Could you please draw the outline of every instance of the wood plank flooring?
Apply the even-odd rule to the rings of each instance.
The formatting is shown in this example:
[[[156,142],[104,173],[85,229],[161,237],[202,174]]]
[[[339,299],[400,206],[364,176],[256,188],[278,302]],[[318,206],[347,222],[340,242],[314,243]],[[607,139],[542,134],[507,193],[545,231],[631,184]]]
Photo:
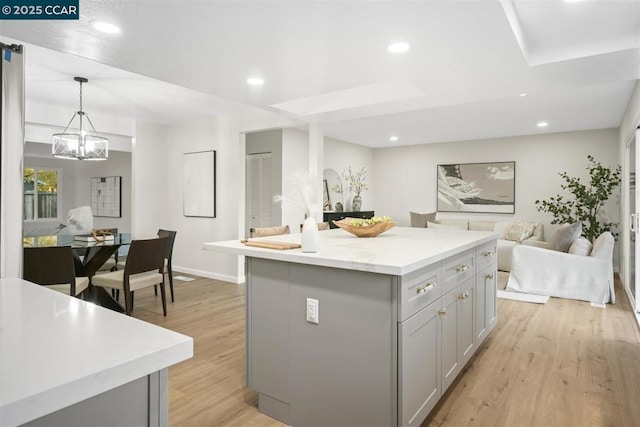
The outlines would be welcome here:
[[[591,307],[589,303],[552,298],[544,305],[498,299],[498,323],[465,371],[442,399],[422,426],[640,426],[640,347],[637,328],[625,294],[617,282],[617,304],[601,308]],[[256,393],[244,387],[244,286],[208,279],[198,278],[190,282],[175,281],[176,303],[168,303],[168,316],[163,318],[160,297],[151,290],[137,291],[133,316],[193,337],[195,344],[195,357],[170,369],[170,426],[284,426],[278,422],[257,412]]]

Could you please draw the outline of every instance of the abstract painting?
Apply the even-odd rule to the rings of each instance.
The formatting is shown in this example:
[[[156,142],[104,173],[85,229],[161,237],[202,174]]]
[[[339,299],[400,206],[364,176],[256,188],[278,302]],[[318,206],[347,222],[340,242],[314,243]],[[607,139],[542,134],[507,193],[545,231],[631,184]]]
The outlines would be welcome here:
[[[101,217],[121,217],[121,176],[111,176],[109,177],[91,177],[91,209],[94,216]]]
[[[466,212],[489,213],[515,213],[515,162],[451,164],[437,166],[437,192],[438,196],[437,207],[438,212]]]

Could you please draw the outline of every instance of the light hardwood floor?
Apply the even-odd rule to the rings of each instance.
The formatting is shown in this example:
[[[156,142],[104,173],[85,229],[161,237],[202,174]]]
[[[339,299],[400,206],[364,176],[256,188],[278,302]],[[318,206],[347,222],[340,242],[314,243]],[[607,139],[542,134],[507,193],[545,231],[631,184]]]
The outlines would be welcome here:
[[[640,426],[640,348],[638,331],[626,297],[617,282],[617,304],[601,308],[591,307],[589,303],[551,298],[547,304],[541,305],[499,299],[498,304],[498,324],[465,370],[422,426]],[[244,286],[199,278],[190,282],[175,281],[176,303],[168,303],[168,317],[162,317],[160,297],[148,290],[136,292],[133,316],[194,337],[195,357],[170,369],[170,426],[284,426],[278,422],[259,413],[256,408],[256,393],[244,387]]]

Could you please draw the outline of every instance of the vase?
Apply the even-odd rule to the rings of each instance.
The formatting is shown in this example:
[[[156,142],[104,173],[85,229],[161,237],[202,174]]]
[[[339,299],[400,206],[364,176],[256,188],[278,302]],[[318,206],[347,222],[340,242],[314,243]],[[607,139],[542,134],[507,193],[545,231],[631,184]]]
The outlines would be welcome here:
[[[335,211],[338,212],[342,212],[344,210],[343,205],[341,202],[337,202],[335,205]]]
[[[356,212],[361,210],[362,200],[361,196],[357,195],[353,197],[352,207],[353,211],[357,211]]]
[[[303,227],[301,239],[301,248],[302,252],[317,252],[319,249],[319,243],[320,237],[317,222],[313,216],[309,216],[303,223]]]
[[[346,203],[344,207],[345,211],[348,212],[352,211],[352,202],[351,191],[349,190],[346,196]]]

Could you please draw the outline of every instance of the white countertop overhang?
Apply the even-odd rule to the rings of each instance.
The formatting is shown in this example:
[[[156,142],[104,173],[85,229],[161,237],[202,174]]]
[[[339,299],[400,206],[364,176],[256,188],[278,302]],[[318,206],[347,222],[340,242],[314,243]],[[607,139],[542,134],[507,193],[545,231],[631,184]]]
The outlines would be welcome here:
[[[163,369],[194,356],[192,338],[45,288],[20,279],[0,279],[0,426],[10,426],[23,424]]]
[[[485,231],[445,230],[423,228],[395,227],[390,230],[374,238],[359,238],[341,229],[335,229],[319,232],[321,237],[320,250],[315,253],[304,253],[301,249],[277,250],[246,246],[238,240],[204,243],[203,249],[213,251],[280,261],[393,275],[404,275],[441,260],[451,255],[497,238],[497,233]],[[252,239],[293,243],[301,243],[301,233]]]

